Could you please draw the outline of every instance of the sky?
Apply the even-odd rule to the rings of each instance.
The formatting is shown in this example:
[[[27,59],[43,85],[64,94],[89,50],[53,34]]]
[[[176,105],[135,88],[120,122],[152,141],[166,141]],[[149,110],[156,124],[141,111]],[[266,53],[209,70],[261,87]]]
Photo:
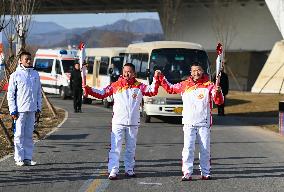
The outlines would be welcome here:
[[[118,20],[125,19],[131,21],[141,18],[144,18],[159,19],[158,13],[150,12],[145,12],[143,13],[110,13],[88,14],[53,14],[55,15],[48,14],[38,15],[34,15],[33,20],[37,21],[46,22],[54,22],[66,28],[71,29],[69,28],[85,27],[100,26],[108,24],[112,24]]]

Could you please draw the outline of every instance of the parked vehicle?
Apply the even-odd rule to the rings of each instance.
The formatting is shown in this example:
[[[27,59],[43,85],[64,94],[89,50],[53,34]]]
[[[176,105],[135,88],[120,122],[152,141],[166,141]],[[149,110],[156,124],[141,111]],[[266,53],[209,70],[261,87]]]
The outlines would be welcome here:
[[[75,62],[77,58],[77,50],[67,50],[61,49],[63,50],[45,49],[39,49],[36,53],[34,60],[33,66],[39,73],[42,86],[44,91],[47,93],[59,94],[62,99],[65,99],[72,94],[70,88],[70,74]]]
[[[205,73],[210,74],[209,60],[207,54],[203,49],[201,45],[189,42],[169,41],[155,41],[157,42],[138,43],[129,45],[126,51],[124,63],[129,62],[133,63],[136,69],[137,79],[146,84],[151,84],[153,79],[154,71],[159,69],[165,75],[169,82],[174,84],[183,81],[189,77],[191,64],[196,61],[202,64]],[[144,97],[142,102],[141,111],[144,118],[145,122],[150,122],[151,116],[181,116],[182,112],[182,100],[180,95],[176,95],[168,94],[161,86],[159,89],[158,95],[154,97]]]
[[[122,72],[124,56],[126,48],[122,47],[110,47],[106,48],[87,48],[85,49],[88,67],[87,68],[87,73],[86,77],[87,85],[98,88],[99,89],[105,87],[118,79]],[[103,100],[104,106],[108,108],[113,104],[113,97],[108,97]],[[97,99],[89,95],[88,98],[84,98],[84,103],[91,103],[93,99]]]

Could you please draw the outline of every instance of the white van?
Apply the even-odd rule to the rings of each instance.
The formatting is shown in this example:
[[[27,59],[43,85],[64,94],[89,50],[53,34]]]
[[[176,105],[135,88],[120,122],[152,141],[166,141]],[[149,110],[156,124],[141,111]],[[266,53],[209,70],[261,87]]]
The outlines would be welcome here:
[[[151,84],[153,79],[154,71],[160,69],[169,82],[174,84],[182,81],[188,78],[190,74],[190,67],[193,62],[197,62],[201,63],[205,73],[210,74],[210,63],[207,54],[201,45],[195,43],[175,41],[155,41],[157,42],[138,43],[129,45],[126,51],[124,64],[128,62],[134,63],[138,80],[146,84]],[[141,110],[145,122],[150,122],[151,116],[181,116],[182,112],[182,99],[180,95],[174,94],[169,94],[160,86],[157,96],[153,97],[144,97]]]
[[[70,88],[70,75],[76,60],[77,60],[77,50],[67,50],[63,49],[59,50],[49,49],[38,49],[35,56],[33,65],[35,69],[39,72],[41,82],[43,89],[46,93],[59,94],[62,99],[65,99],[72,94]]]
[[[118,79],[122,72],[123,63],[125,51],[126,51],[126,47],[110,47],[106,48],[85,48],[86,55],[86,59],[88,64],[87,69],[86,81],[88,86],[95,87],[99,89],[107,86]],[[113,104],[113,97],[108,97],[103,100],[104,106],[108,108]],[[93,99],[97,99],[89,95],[88,94],[88,98],[84,98],[84,103],[91,103]]]

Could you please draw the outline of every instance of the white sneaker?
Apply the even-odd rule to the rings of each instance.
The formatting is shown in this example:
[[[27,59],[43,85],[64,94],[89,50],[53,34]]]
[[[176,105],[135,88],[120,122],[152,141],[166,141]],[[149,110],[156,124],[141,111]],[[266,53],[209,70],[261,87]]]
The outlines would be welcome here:
[[[14,163],[18,166],[24,166],[25,165],[24,161],[17,161]]]
[[[28,166],[34,166],[38,163],[37,162],[30,160],[24,160],[24,164]]]
[[[188,173],[186,173],[182,178],[181,180],[184,181],[191,181],[192,179],[191,175]]]
[[[132,170],[127,170],[129,171],[125,172],[125,176],[130,177],[136,177],[135,172]]]
[[[116,173],[111,172],[108,177],[109,180],[117,180],[118,178]]]

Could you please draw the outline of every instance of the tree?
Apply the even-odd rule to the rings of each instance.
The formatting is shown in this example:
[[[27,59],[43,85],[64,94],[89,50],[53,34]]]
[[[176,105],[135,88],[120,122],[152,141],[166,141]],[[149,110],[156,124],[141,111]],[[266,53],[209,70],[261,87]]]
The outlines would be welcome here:
[[[226,66],[226,62],[228,62],[228,58],[226,56],[226,50],[228,50],[232,43],[237,33],[237,24],[235,16],[236,15],[238,14],[234,13],[235,9],[234,8],[238,2],[234,0],[230,1],[214,0],[214,1],[210,10],[212,15],[212,28],[216,36],[217,42],[221,42],[223,46],[224,63],[223,66],[225,71],[228,71],[233,78],[235,82],[239,89],[240,90],[242,89],[241,88],[240,84],[231,69],[227,64]]]
[[[235,8],[237,2],[233,1],[235,0],[229,2],[225,2],[221,0],[214,0],[214,2],[211,9],[213,17],[212,18],[212,28],[215,33],[217,40],[223,44],[223,49],[226,50],[230,47],[237,33],[237,24],[234,12],[234,6]]]
[[[174,38],[178,38],[176,36],[174,37],[177,20],[178,20],[180,15],[179,14],[178,10],[182,7],[183,0],[161,0],[160,3],[161,5],[159,10],[160,19],[162,23],[165,36],[167,40],[177,40]]]
[[[11,20],[15,30],[19,38],[19,41],[20,45],[19,50],[24,50],[26,47],[26,40],[29,30],[32,18],[32,15],[36,6],[36,0],[12,0],[10,1],[11,13]]]

